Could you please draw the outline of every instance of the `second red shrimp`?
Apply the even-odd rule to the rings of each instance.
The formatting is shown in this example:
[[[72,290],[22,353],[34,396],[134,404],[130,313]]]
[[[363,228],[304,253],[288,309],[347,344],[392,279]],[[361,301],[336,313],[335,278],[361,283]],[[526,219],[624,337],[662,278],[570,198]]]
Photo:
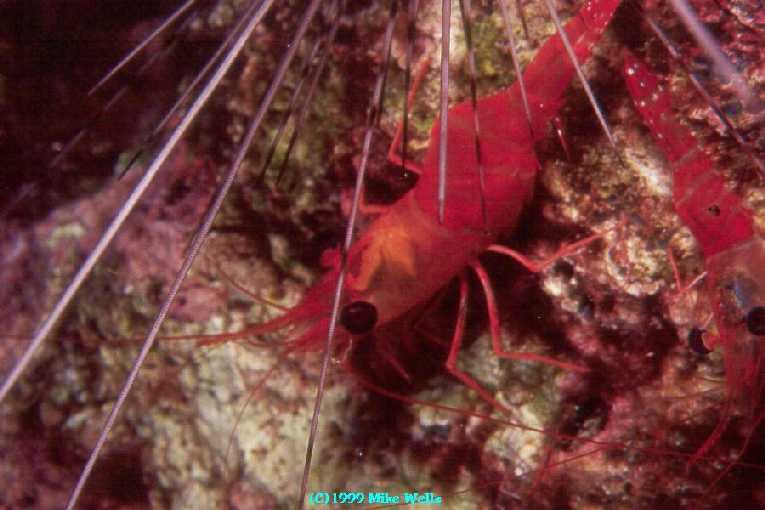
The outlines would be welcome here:
[[[710,351],[720,347],[723,354],[729,401],[746,414],[755,427],[762,419],[761,401],[765,390],[765,350],[762,345],[765,332],[765,240],[755,228],[753,212],[746,207],[739,196],[728,189],[723,175],[716,169],[691,132],[674,119],[671,96],[659,79],[648,67],[628,52],[622,69],[626,83],[637,107],[666,158],[673,177],[673,198],[678,215],[696,238],[705,259],[706,276],[702,284],[713,313],[703,342]],[[718,426],[696,455],[701,456],[720,438],[733,411],[729,406],[723,412]],[[698,328],[708,327],[699,323]]]

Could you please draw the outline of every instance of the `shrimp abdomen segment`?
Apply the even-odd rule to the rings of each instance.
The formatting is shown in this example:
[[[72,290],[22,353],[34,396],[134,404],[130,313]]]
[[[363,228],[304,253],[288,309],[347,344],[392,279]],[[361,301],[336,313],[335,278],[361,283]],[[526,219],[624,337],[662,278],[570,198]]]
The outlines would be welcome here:
[[[555,35],[545,43],[523,73],[523,77],[529,96],[530,126],[525,114],[518,82],[502,91],[479,100],[477,106],[479,122],[482,131],[480,138],[481,153],[480,164],[476,154],[472,104],[469,100],[456,105],[449,109],[448,143],[447,202],[444,224],[451,228],[470,228],[497,231],[512,228],[517,220],[516,206],[508,210],[507,203],[512,202],[521,206],[530,199],[534,179],[539,163],[534,153],[533,144],[545,136],[548,124],[558,112],[563,103],[563,96],[575,73],[574,65],[569,59],[559,35]],[[592,45],[598,40],[621,0],[591,0],[566,25],[565,30],[579,61],[584,62],[589,57]],[[432,127],[429,148],[423,162],[423,172],[415,192],[421,208],[427,214],[437,216],[436,191],[438,187],[438,164],[440,121],[436,121]],[[485,218],[481,207],[480,194],[479,164],[483,167],[485,179],[484,197],[488,210]]]
[[[688,189],[681,190],[676,183],[674,189],[675,208],[678,214],[691,231],[701,247],[706,258],[730,249],[752,238],[754,234],[753,219],[752,213],[743,206],[740,197],[728,190],[724,178],[716,173],[707,173]],[[683,174],[693,173],[681,168],[675,170],[676,181]],[[705,158],[704,166],[711,167],[709,160]]]
[[[535,137],[541,138],[545,134],[542,129],[556,115],[562,103],[562,97],[575,73],[574,65],[570,60],[560,36],[555,34],[539,51],[533,61],[524,72],[525,85],[529,93],[530,106],[534,115],[536,109],[543,117],[533,119]],[[586,3],[578,13],[565,25],[565,31],[579,63],[584,63],[590,56],[592,47],[600,38],[622,0],[594,0]],[[517,84],[511,88],[517,89]]]
[[[658,77],[630,53],[625,51],[623,74],[627,86],[636,106],[671,167],[673,180],[673,196],[677,213],[692,232],[707,258],[741,244],[754,235],[752,213],[745,208],[737,195],[727,189],[724,177],[717,172],[708,156],[699,147],[698,142],[690,130],[677,121],[673,113],[670,94],[660,82]]]

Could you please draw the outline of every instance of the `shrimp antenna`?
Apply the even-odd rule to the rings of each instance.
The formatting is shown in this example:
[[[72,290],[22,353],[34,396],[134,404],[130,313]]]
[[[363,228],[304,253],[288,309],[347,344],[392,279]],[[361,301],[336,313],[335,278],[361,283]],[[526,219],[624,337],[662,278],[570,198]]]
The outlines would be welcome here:
[[[414,41],[416,36],[416,16],[418,8],[418,0],[410,0],[407,15],[407,42],[405,52],[404,90],[409,92],[411,84],[411,67]],[[402,115],[402,134],[401,157],[401,168],[403,174],[406,170],[407,153],[409,130],[409,98],[404,96]]]
[[[438,210],[438,218],[440,223],[443,223],[445,209],[447,169],[448,164],[447,157],[448,131],[448,98],[449,76],[450,34],[451,4],[451,0],[442,0],[442,41],[440,95],[440,120],[438,160],[438,188],[437,192]]]
[[[199,228],[191,241],[184,260],[142,346],[141,350],[99,435],[96,445],[92,451],[66,506],[66,510],[73,509],[88,478],[120,410],[127,398],[143,363],[154,343],[160,328],[195,258],[205,241],[214,220],[232,184],[256,133],[265,115],[268,110],[305,33],[322,0],[313,0],[304,13],[292,44],[288,46],[255,115],[249,124],[248,129],[239,146],[234,160],[225,173],[214,198],[206,211]],[[226,70],[225,62],[234,60],[255,28],[272,4],[274,0],[264,0],[252,7],[249,21],[213,77]]]
[[[304,125],[305,121],[311,110],[310,106],[318,86],[319,81],[322,75],[330,54],[330,49],[334,42],[337,30],[339,25],[342,9],[338,8],[336,14],[336,18],[332,25],[331,31],[327,38],[327,43],[324,47],[308,90],[302,103],[299,107],[287,148],[278,173],[276,182],[277,186],[280,184],[285,173],[295,144],[300,131],[300,127]]]
[[[90,128],[94,125],[107,113],[112,109],[131,87],[131,84],[123,84],[112,96],[103,107],[88,120],[85,123],[81,129],[72,137],[52,160],[48,164],[49,168],[54,168],[59,165],[72,149],[79,143]],[[178,40],[174,40],[160,51],[153,54],[138,70],[135,75],[135,78],[139,78],[145,74],[158,61],[172,51],[177,44]],[[187,25],[189,20],[186,20],[178,30],[180,31]]]
[[[477,103],[476,70],[475,55],[472,38],[471,21],[472,17],[470,0],[460,0],[460,10],[467,49],[467,59],[473,117],[475,147],[478,170],[481,209],[484,226],[488,225],[488,214],[485,196],[485,171],[481,153],[480,132],[480,127]]]
[[[372,122],[375,128],[379,128],[382,113],[384,106],[385,95],[381,92],[375,105],[368,113],[373,117]],[[389,46],[386,45],[384,64],[382,70],[382,76],[381,91],[385,91],[392,55]],[[396,17],[398,10],[398,0],[391,0],[391,8],[389,14],[389,18],[391,19]],[[386,30],[386,38],[388,37],[388,33]],[[392,36],[392,31],[390,35]]]
[[[133,190],[123,203],[89,255],[79,268],[49,314],[34,335],[29,345],[0,388],[0,402],[3,401],[31,361],[35,353],[52,329],[80,287],[113,239],[124,222],[186,131],[199,112],[204,106],[230,67],[257,23],[269,9],[274,0],[261,0],[257,5],[256,13],[252,16],[253,23],[247,27],[249,33],[242,33],[232,50],[219,65],[214,74],[189,109]]]
[[[278,146],[286,130],[289,121],[298,106],[298,100],[308,77],[308,71],[322,44],[324,39],[320,37],[314,44],[309,54],[303,63],[298,75],[299,79],[292,93],[287,107],[282,114],[278,127],[273,137],[268,151],[262,165],[257,180],[259,185],[263,183],[265,179],[267,171],[272,162]]]
[[[727,131],[734,139],[740,148],[748,155],[750,159],[756,166],[759,174],[761,178],[765,178],[765,163],[752,151],[751,147],[742,137],[740,132],[732,123],[729,117],[712,97],[695,72],[691,71],[686,64],[676,45],[670,38],[666,32],[660,27],[654,18],[647,14],[645,16],[646,22],[659,39],[670,54],[686,71],[691,83],[722,123]]]
[[[580,64],[576,56],[568,36],[563,28],[558,15],[552,3],[552,0],[544,0],[559,35],[570,60],[576,71],[578,77],[588,97],[590,103],[598,119],[602,129],[619,160],[621,162],[616,142],[611,129],[586,77],[585,77]]]
[[[735,93],[747,109],[755,103],[757,98],[749,85],[722,50],[715,38],[703,24],[699,21],[698,17],[689,4],[684,0],[670,0],[673,9],[700,46],[711,59],[716,73],[726,82],[730,82]]]
[[[188,0],[177,9],[158,27],[147,37],[125,56],[103,77],[88,91],[87,95],[90,96],[94,94],[101,88],[115,75],[128,64],[144,49],[157,37],[166,30],[196,2],[196,0]]]
[[[382,98],[386,71],[382,68],[376,82],[369,112],[363,144],[361,161],[355,183],[353,199],[345,234],[338,272],[338,277],[333,298],[333,305],[325,343],[315,401],[310,425],[304,469],[302,477],[298,505],[299,510],[304,509],[314,445],[317,435],[319,418],[332,350],[334,337],[340,311],[340,306],[347,267],[347,253],[351,246],[360,204],[364,181],[371,148],[372,138],[375,131],[375,120],[379,114],[375,111],[382,102]],[[389,20],[386,29],[384,43],[385,57],[382,62],[385,67],[389,63],[395,18],[397,10],[397,0],[391,0]],[[345,8],[345,0],[343,0],[342,7]]]
[[[500,0],[499,2],[504,23],[506,35],[509,43],[514,67],[520,89],[523,106],[532,141],[534,138],[534,134],[532,124],[532,117],[530,109],[525,81],[521,70],[517,52],[517,43],[512,29],[510,16],[506,0]],[[561,34],[562,33],[559,22],[555,24]]]
[[[230,48],[232,43],[244,26],[248,18],[245,16],[239,20],[222,44],[220,44],[216,50],[179,97],[176,100],[149,134],[145,136],[139,144],[139,148],[125,166],[119,177],[122,178],[132,167],[145,151],[150,142],[160,134],[162,130],[166,125],[187,101],[189,97],[203,79],[207,76],[215,63],[218,62],[226,49]]]
[[[63,146],[47,165],[47,169],[56,169],[66,157],[84,138],[87,133],[108,113],[112,110],[132,87],[132,83],[126,83],[121,86],[101,108],[82,123],[79,129]],[[46,179],[48,174],[34,178],[0,208],[0,220],[4,219],[38,188]],[[135,78],[139,78],[146,74],[156,63],[173,51],[178,41],[174,39],[161,50],[152,54],[147,61],[142,64],[135,74]],[[190,17],[174,32],[178,33],[187,27],[192,18]],[[139,151],[119,177],[123,176],[138,157]]]
[[[522,0],[516,0],[515,4],[517,13],[521,23],[524,34],[525,39],[528,41],[531,46],[535,46],[535,42],[531,38],[528,27],[526,18],[523,12]]]

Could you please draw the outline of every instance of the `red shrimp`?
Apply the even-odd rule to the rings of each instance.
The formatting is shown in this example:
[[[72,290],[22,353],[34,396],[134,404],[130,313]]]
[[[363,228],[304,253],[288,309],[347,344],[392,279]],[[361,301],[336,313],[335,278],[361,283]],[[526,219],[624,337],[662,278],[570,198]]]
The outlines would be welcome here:
[[[703,254],[706,273],[703,291],[711,302],[713,317],[710,333],[703,338],[708,349],[722,347],[730,405],[740,406],[755,426],[762,418],[760,404],[765,386],[765,349],[763,345],[765,330],[765,240],[755,228],[752,211],[745,206],[739,196],[728,189],[724,179],[701,148],[694,135],[677,121],[672,112],[671,96],[659,79],[647,66],[630,53],[626,53],[623,72],[628,89],[637,107],[666,158],[673,177],[673,199],[677,213],[695,237]],[[729,405],[715,430],[695,456],[700,457],[714,444],[724,430],[731,412]]]
[[[376,218],[350,250],[347,257],[348,276],[343,291],[342,331],[339,344],[345,344],[353,334],[362,335],[391,322],[427,299],[468,266],[472,266],[483,283],[490,309],[494,349],[500,356],[556,362],[539,356],[504,352],[499,344],[499,331],[490,286],[477,257],[491,247],[499,233],[513,229],[524,206],[531,198],[539,163],[532,145],[544,136],[547,125],[558,112],[575,71],[565,51],[559,35],[548,40],[525,70],[523,78],[530,93],[531,127],[525,119],[518,83],[490,96],[479,99],[477,105],[479,124],[491,128],[481,135],[481,159],[485,172],[485,218],[482,211],[472,105],[468,100],[450,108],[448,131],[448,205],[443,223],[438,221],[438,206],[435,200],[438,180],[439,121],[433,123],[429,147],[422,163],[406,165],[420,175],[417,186]],[[307,294],[300,304],[279,318],[251,329],[249,333],[259,334],[296,324],[309,328],[290,342],[293,349],[318,349],[329,322],[329,296],[339,275],[337,252],[325,253],[325,260],[333,267]],[[620,0],[591,0],[565,28],[580,63],[588,58],[591,48],[606,27]],[[477,390],[477,385],[454,367],[459,341],[456,334],[447,368]],[[389,153],[391,161],[401,164],[393,149],[400,138],[400,128]],[[561,362],[564,367],[577,368]]]

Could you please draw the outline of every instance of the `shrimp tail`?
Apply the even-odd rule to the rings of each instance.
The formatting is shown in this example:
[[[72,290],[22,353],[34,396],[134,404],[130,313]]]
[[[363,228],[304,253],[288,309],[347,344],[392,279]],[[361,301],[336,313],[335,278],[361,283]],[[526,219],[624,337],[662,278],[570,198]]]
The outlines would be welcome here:
[[[679,123],[673,114],[671,96],[655,74],[629,51],[625,50],[623,73],[628,90],[657,143],[665,155],[672,170],[673,178],[673,197],[677,213],[695,236],[706,258],[734,247],[752,238],[754,230],[752,213],[744,207],[739,196],[726,188],[724,177],[717,172],[707,154],[699,147],[699,143],[689,129]]]
[[[468,100],[449,108],[448,151],[448,193],[450,205],[447,209],[444,224],[453,229],[463,227],[499,231],[514,225],[522,207],[532,196],[534,178],[540,166],[533,148],[534,143],[544,138],[549,124],[563,105],[563,96],[576,72],[559,34],[550,38],[541,48],[514,85],[479,100],[476,105],[478,125],[492,127],[482,131],[480,137],[480,162],[475,149],[475,130],[473,103]],[[566,24],[565,31],[579,63],[589,58],[593,44],[599,39],[622,0],[591,0]],[[433,123],[428,151],[423,161],[423,171],[415,191],[419,207],[430,217],[436,217],[437,207],[433,199],[437,190],[441,119]],[[521,93],[520,78],[527,89],[530,118],[527,122]],[[488,221],[484,221],[483,211],[475,198],[479,192],[483,194],[488,210]],[[485,187],[479,184],[478,167],[485,169]]]
[[[534,59],[526,68],[523,75],[526,88],[530,91],[529,99],[532,110],[535,140],[544,137],[546,125],[557,115],[563,103],[563,96],[575,74],[575,68],[566,51],[560,34],[555,34],[539,51]],[[599,40],[622,0],[595,0],[586,3],[575,17],[569,21],[565,27],[566,36],[572,45],[578,64],[588,60],[593,46]],[[517,82],[511,89],[511,93],[518,94],[519,85]]]
[[[563,104],[563,97],[575,74],[575,68],[566,51],[560,34],[556,34],[545,43],[524,70],[522,79],[529,94],[528,98],[532,117],[532,129],[535,142],[545,137],[546,127],[558,113]],[[589,59],[593,45],[598,41],[611,19],[621,0],[593,0],[586,3],[579,13],[566,24],[565,31],[568,39],[571,43],[578,62],[583,63]],[[501,128],[491,130],[501,134],[517,131],[519,127],[527,131],[526,122],[519,122],[524,116],[521,105],[520,79],[510,87],[480,100],[478,106],[481,124]],[[465,109],[465,119],[472,118],[466,115],[472,107],[468,101],[454,107],[454,114],[458,115]],[[489,147],[495,144],[486,143]]]

